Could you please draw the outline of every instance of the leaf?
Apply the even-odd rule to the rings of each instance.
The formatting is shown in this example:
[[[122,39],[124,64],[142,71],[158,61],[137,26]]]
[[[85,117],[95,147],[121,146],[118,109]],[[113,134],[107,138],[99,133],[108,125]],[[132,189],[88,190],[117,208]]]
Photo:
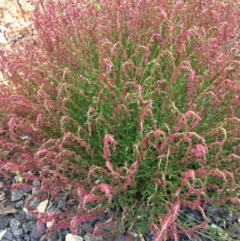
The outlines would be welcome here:
[[[9,214],[16,213],[18,210],[10,206],[6,206],[2,204],[0,204],[0,215],[5,215]]]

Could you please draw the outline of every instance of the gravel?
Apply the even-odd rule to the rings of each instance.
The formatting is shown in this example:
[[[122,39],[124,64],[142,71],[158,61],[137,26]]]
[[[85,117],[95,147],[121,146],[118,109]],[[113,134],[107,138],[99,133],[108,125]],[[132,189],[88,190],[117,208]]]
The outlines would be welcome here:
[[[16,176],[6,181],[0,178],[0,183],[3,182],[0,186],[0,191],[5,194],[5,199],[0,204],[3,207],[10,206],[14,211],[4,215],[0,215],[0,241],[34,241],[38,240],[43,241],[59,241],[63,240],[72,241],[93,241],[92,234],[95,224],[101,222],[103,224],[103,230],[109,230],[119,229],[121,224],[117,222],[115,226],[108,227],[107,222],[110,217],[109,213],[106,211],[102,217],[90,222],[83,222],[76,236],[71,234],[69,229],[65,228],[57,231],[53,231],[46,233],[47,228],[51,226],[55,222],[42,223],[38,231],[37,226],[37,220],[28,210],[25,205],[26,198],[36,192],[35,188],[41,187],[41,183],[38,179],[32,182],[32,188],[27,188],[17,191],[10,191],[10,186],[16,182]],[[232,214],[228,212],[223,208],[218,209],[209,204],[205,210],[208,220],[208,224],[215,232],[215,238],[211,239],[206,235],[199,233],[198,236],[203,241],[209,241],[211,240],[218,241],[220,236],[229,237],[227,240],[240,240],[236,237],[240,236],[240,226],[237,214]],[[53,211],[53,210],[64,213],[65,207],[63,200],[60,199],[56,202],[52,203],[47,200],[32,200],[28,203],[29,207],[34,208],[39,211],[44,212]],[[203,219],[200,212],[186,207],[181,207],[181,214],[179,220],[189,223],[201,223]],[[154,235],[150,230],[142,235],[133,231],[131,240],[150,241],[154,241]],[[107,231],[107,234],[98,238],[99,241],[123,241],[127,240],[124,234],[118,236],[113,238]],[[189,238],[186,234],[181,234],[178,241],[197,241]],[[77,203],[73,203],[72,208],[76,208]],[[229,233],[231,231],[231,237],[230,239]],[[166,241],[174,241],[169,239]]]

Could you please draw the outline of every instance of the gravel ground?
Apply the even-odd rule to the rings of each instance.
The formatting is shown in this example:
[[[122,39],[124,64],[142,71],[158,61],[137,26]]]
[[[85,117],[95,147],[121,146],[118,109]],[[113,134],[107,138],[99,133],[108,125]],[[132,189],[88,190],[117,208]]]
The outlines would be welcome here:
[[[66,210],[66,208],[75,210],[78,204],[77,201],[71,201],[65,204],[61,198],[53,201],[50,199],[34,199],[35,196],[39,195],[39,189],[41,186],[41,182],[37,178],[31,183],[31,187],[14,191],[10,190],[11,186],[21,180],[21,176],[11,175],[11,179],[4,180],[0,176],[0,241],[18,241],[22,240],[27,241],[59,241],[64,240],[71,241],[92,241],[92,233],[95,225],[100,222],[105,224],[110,217],[110,213],[106,211],[101,217],[90,222],[85,222],[80,226],[77,235],[71,235],[69,229],[63,229],[46,233],[47,228],[54,224],[54,222],[43,223],[40,227],[40,232],[39,234],[36,226],[37,218],[30,214],[29,206],[36,214],[44,211],[49,212],[56,212],[64,214]],[[236,240],[240,240],[240,225],[238,215],[230,213],[223,208],[216,209],[211,205],[207,205],[205,210],[208,220],[208,225],[212,228],[214,235],[211,239],[202,234],[198,234],[202,241],[217,241],[221,240],[220,237],[225,238],[226,241]],[[181,216],[179,219],[185,223],[201,223],[203,220],[201,214],[198,210],[192,210],[183,206]],[[154,235],[149,231],[144,234],[138,233],[133,231],[133,240],[146,241],[154,241]],[[124,234],[114,237],[107,234],[104,236],[100,236],[98,241],[125,241],[125,237]],[[191,239],[185,234],[179,235],[179,241],[197,241],[192,239]],[[31,197],[31,201],[26,206],[26,202],[29,197]],[[169,239],[166,241],[174,241]]]
[[[23,15],[18,6],[16,0],[0,0],[0,50],[15,51],[24,47],[22,44],[24,39],[28,38],[34,35],[35,33],[32,20],[32,7],[27,0],[21,0],[19,1],[26,13]],[[0,82],[8,83],[4,80],[1,71],[0,74]]]

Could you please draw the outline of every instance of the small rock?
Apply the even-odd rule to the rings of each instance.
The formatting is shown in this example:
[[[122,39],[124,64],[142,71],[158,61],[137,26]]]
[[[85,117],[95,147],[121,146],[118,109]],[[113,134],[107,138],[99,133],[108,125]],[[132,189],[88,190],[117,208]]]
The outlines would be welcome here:
[[[91,241],[89,240],[83,239],[82,237],[75,235],[71,234],[67,234],[66,237],[66,241],[81,241],[85,240],[86,241]]]
[[[62,236],[63,235],[65,236],[70,233],[70,230],[68,228],[65,228],[61,229]]]
[[[211,224],[211,228],[213,228],[217,229],[219,227],[217,225],[213,224]]]
[[[186,216],[186,220],[190,223],[194,222],[195,220],[196,222],[195,214],[193,213],[187,213]]]
[[[22,140],[27,140],[29,137],[30,136],[24,135],[20,137]],[[16,38],[16,37],[15,36],[15,38]],[[17,42],[17,41],[16,40],[16,42]]]
[[[215,214],[212,218],[213,222],[216,224],[218,224],[220,220],[220,217],[216,215]]]
[[[31,193],[32,189],[33,188],[28,185],[21,185],[19,188],[20,191],[25,195]]]
[[[83,236],[83,240],[86,241],[93,241],[93,239],[91,235],[89,234],[87,234]]]
[[[124,235],[118,235],[120,236],[116,237],[114,241],[125,241],[126,240]]]
[[[32,208],[36,208],[40,203],[41,202],[37,199],[31,199],[28,204],[29,207]]]
[[[86,232],[91,231],[93,228],[91,222],[87,222],[89,221],[85,222],[81,225],[81,229]]]
[[[10,193],[10,191],[9,187],[5,187],[7,186],[3,187],[2,191],[4,191],[6,193]]]
[[[15,218],[14,218],[10,221],[10,225],[11,229],[16,230],[20,228],[21,226],[21,222]]]
[[[38,232],[37,227],[33,227],[30,233],[30,236],[35,239],[39,238],[38,237]]]
[[[54,231],[47,233],[46,237],[48,241],[57,241],[58,239],[58,235],[57,231]]]
[[[47,229],[47,227],[45,223],[40,224],[37,228],[38,234],[40,237],[44,235]]]
[[[57,221],[53,220],[46,223],[47,228],[49,228],[55,224],[56,222]]]
[[[28,220],[32,220],[37,218],[34,218],[32,214],[28,211],[28,209],[24,207],[23,210],[26,214],[26,219]]]
[[[101,181],[100,179],[99,179],[98,178],[95,182],[96,185],[102,182]]]
[[[8,240],[12,240],[13,239],[13,235],[10,231],[6,230],[5,231],[5,232],[3,236],[3,238],[6,238]],[[1,240],[2,240],[2,239],[1,238]]]
[[[1,232],[0,230],[0,239],[1,241],[6,232],[6,230],[2,230]]]
[[[62,211],[65,211],[66,210],[66,206],[63,201],[63,200],[60,199],[57,204],[57,208]]]
[[[28,222],[28,225],[30,229],[32,229],[36,228],[36,221],[31,220],[31,221]]]
[[[32,190],[32,195],[39,195],[41,192],[40,188],[38,187],[33,187]]]
[[[44,200],[46,201],[42,201],[37,207],[37,209],[39,213],[44,212],[45,212],[49,202],[48,200]]]
[[[11,220],[12,220],[14,216],[12,215],[3,215],[5,216],[0,216],[0,230],[4,230],[9,224]]]
[[[19,237],[20,238],[24,236],[23,230],[21,229],[16,229],[18,230],[13,230],[13,234],[15,237]]]
[[[134,239],[136,239],[140,236],[136,233],[134,233],[132,234]],[[123,240],[124,240],[124,239],[123,238]]]
[[[207,214],[212,215],[218,210],[214,207],[212,206],[214,205],[209,204],[206,206],[206,210],[205,210]]]
[[[16,192],[14,190],[11,194],[11,201],[13,202],[21,200],[24,196],[24,194],[20,192]]]
[[[25,234],[29,233],[31,230],[31,228],[29,227],[30,226],[25,223],[23,223],[22,228]]]
[[[24,202],[25,201],[21,200],[17,202],[16,202],[14,206],[16,207],[14,208],[19,208],[23,207],[24,203]]]
[[[51,241],[45,236],[47,235],[43,235],[39,240],[40,241]]]
[[[14,214],[14,217],[19,220],[19,221],[24,222],[26,218],[26,213],[24,211],[20,210],[18,212]]]
[[[149,241],[154,241],[154,235],[153,231],[149,230],[146,232],[146,233],[148,240]]]
[[[232,150],[235,151],[237,150],[237,146],[235,144],[233,147],[232,145]]]
[[[32,183],[32,185],[36,187],[40,187],[41,184],[39,180],[34,180]]]

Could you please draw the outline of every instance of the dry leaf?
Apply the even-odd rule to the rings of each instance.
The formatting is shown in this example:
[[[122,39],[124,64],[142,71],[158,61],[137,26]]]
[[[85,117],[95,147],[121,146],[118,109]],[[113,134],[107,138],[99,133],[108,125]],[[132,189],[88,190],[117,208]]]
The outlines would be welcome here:
[[[0,215],[5,215],[9,214],[16,213],[18,210],[10,206],[6,206],[2,204],[0,204]]]

